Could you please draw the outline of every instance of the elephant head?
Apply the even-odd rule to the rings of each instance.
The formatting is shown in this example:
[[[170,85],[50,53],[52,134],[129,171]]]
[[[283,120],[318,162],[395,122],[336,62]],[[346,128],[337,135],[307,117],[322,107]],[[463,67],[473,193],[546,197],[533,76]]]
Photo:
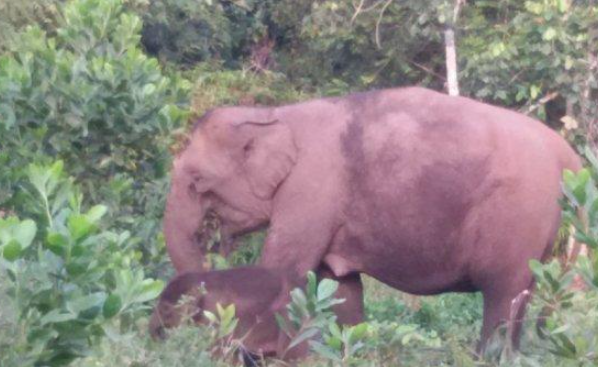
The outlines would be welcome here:
[[[274,194],[290,173],[297,159],[297,151],[291,129],[278,117],[275,108],[230,107],[217,109],[207,113],[195,123],[188,145],[175,159],[172,171],[171,188],[167,200],[164,222],[164,229],[168,253],[178,273],[203,269],[206,247],[202,224],[207,213],[214,213],[219,217],[223,233],[228,237],[246,233],[268,224]]]

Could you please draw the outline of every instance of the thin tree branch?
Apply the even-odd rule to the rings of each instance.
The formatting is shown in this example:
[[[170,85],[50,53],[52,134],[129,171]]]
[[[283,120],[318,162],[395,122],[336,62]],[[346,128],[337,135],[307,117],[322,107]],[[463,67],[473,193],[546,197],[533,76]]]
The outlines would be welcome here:
[[[393,1],[394,0],[387,0],[380,12],[378,19],[376,23],[375,34],[375,38],[376,44],[378,48],[381,48],[380,35],[380,25],[385,12],[390,5]]]
[[[446,28],[444,32],[446,58],[447,84],[448,94],[452,96],[459,96],[458,71],[455,38],[455,28],[462,5],[465,3],[465,0],[455,0],[455,4],[453,10],[453,16],[451,21],[447,22]]]
[[[529,115],[542,106],[560,96],[559,92],[554,91],[556,92],[551,92],[546,95],[539,100],[534,104],[530,106],[524,111],[522,111],[525,115]]]
[[[419,69],[442,80],[446,81],[446,77],[423,65],[412,60],[407,59],[408,62]]]

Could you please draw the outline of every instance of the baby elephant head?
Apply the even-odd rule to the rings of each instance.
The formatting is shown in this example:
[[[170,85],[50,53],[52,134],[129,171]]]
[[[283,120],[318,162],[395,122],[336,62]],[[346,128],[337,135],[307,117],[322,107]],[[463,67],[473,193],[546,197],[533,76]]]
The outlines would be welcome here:
[[[198,275],[193,273],[189,273],[178,277],[174,281],[170,282],[162,294],[154,310],[150,319],[149,328],[150,334],[153,339],[164,339],[166,335],[165,329],[175,328],[185,321],[190,321],[199,322],[202,316],[202,297],[205,293],[203,283],[199,282]]]
[[[269,270],[253,266],[216,271],[183,273],[170,281],[161,295],[150,320],[150,334],[155,338],[164,338],[166,329],[178,326],[186,321],[197,323],[202,323],[204,310],[214,312],[219,304],[223,306],[234,304],[236,308],[236,316],[238,323],[235,332],[240,336],[250,331],[252,336],[244,339],[249,341],[257,339],[254,335],[271,335],[273,331],[269,324],[275,324],[273,313],[271,309],[282,289],[282,281],[280,277]]]

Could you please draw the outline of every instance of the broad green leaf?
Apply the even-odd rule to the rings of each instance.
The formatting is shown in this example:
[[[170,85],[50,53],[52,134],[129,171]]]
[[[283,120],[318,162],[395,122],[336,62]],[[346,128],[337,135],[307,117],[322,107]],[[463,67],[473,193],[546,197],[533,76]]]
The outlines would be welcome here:
[[[337,338],[340,339],[342,338],[342,333],[340,328],[338,324],[334,322],[329,324],[329,330],[332,336]]]
[[[106,213],[108,209],[106,206],[102,205],[97,205],[93,207],[86,213],[87,220],[88,218],[91,223],[97,223]]]
[[[140,292],[135,296],[134,301],[138,303],[143,303],[154,299],[158,297],[162,291],[164,287],[164,282],[160,280],[156,280],[146,279],[143,283],[143,285]]]
[[[304,293],[301,289],[297,288],[296,287],[291,293],[292,302],[297,305],[303,307],[307,306],[307,299]]]
[[[338,282],[334,281],[330,279],[323,279],[319,284],[317,290],[317,299],[318,301],[322,301],[327,299],[330,297],[337,291],[338,287]]]
[[[207,310],[204,310],[203,313],[204,317],[210,321],[210,323],[217,323],[218,321],[218,320],[215,314]]]
[[[68,222],[68,227],[71,234],[73,240],[77,241],[82,238],[88,235],[93,231],[94,227],[93,223],[85,216],[76,214],[69,217]]]
[[[369,327],[367,323],[364,322],[357,325],[351,327],[352,333],[351,332],[350,343],[354,343],[364,338],[367,332]]]
[[[56,309],[51,311],[40,319],[41,324],[44,325],[54,323],[59,323],[76,319],[77,315],[73,313],[70,312],[66,313],[61,311],[61,310]]]
[[[535,259],[533,259],[529,261],[529,266],[533,274],[538,278],[542,276],[543,272],[543,267],[542,263]]]
[[[88,269],[88,264],[82,263],[80,261],[74,260],[76,261],[71,261],[66,264],[66,270],[69,275],[73,277],[76,277],[81,275],[85,273]]]
[[[30,246],[37,232],[37,228],[36,223],[32,220],[27,219],[19,223],[14,230],[13,234],[14,238],[18,241],[22,248],[24,249]]]
[[[107,296],[104,292],[97,292],[88,295],[76,298],[72,300],[67,301],[66,306],[69,311],[76,314],[94,307],[99,307],[103,306]]]
[[[68,245],[68,239],[63,234],[56,232],[50,232],[47,237],[46,242],[46,246],[54,253],[60,256],[64,255],[65,252]]]
[[[236,311],[235,304],[231,304],[222,310],[222,313],[220,309],[219,308],[220,315],[219,315],[222,322],[222,323],[227,324],[231,322],[235,316]]]
[[[287,348],[287,350],[290,350],[296,346],[309,339],[315,336],[319,333],[319,330],[315,328],[311,328],[304,331],[300,334],[294,337],[291,342]]]
[[[334,336],[330,336],[326,341],[326,345],[333,349],[334,350],[342,350],[343,344],[343,343],[340,337]]]
[[[19,242],[15,240],[12,240],[6,245],[1,248],[2,250],[2,254],[5,259],[9,261],[13,261],[19,258],[20,255],[22,251],[22,248]]]
[[[110,294],[112,295],[108,296],[103,306],[103,316],[108,319],[113,317],[118,314],[121,310],[122,306],[122,302],[121,297],[115,294]]]

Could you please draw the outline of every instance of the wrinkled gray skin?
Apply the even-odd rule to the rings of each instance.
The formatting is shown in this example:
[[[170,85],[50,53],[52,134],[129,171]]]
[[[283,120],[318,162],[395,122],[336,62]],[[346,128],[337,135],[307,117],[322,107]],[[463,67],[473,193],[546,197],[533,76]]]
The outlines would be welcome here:
[[[483,344],[500,322],[514,319],[514,340],[516,344],[526,299],[515,309],[510,311],[512,299],[533,285],[528,263],[530,259],[545,259],[550,253],[560,222],[560,182],[563,169],[579,169],[579,158],[559,135],[527,116],[460,97],[452,97],[422,88],[403,88],[355,94],[342,98],[319,99],[281,107],[263,108],[234,107],[214,109],[198,121],[185,150],[175,159],[164,222],[167,249],[177,272],[201,269],[205,249],[200,235],[202,220],[209,210],[221,217],[224,232],[232,237],[268,226],[267,238],[259,264],[267,268],[280,269],[286,274],[285,289],[303,284],[306,271],[313,270],[341,281],[340,295],[348,301],[336,310],[342,322],[355,323],[362,319],[362,289],[359,273],[365,273],[401,291],[422,295],[454,291],[482,291],[484,298],[484,320],[481,338]],[[284,295],[276,301],[280,310],[288,300]]]

